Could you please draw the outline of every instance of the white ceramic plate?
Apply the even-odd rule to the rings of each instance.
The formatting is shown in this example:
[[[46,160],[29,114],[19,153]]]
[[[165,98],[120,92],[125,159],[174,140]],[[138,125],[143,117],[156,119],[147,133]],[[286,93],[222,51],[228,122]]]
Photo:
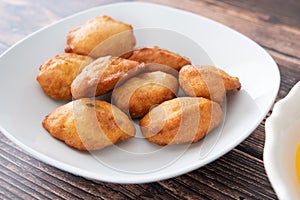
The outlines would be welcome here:
[[[298,82],[285,98],[276,103],[271,116],[267,119],[265,128],[266,132],[266,136],[264,152],[264,162],[267,174],[275,191],[280,199],[300,199],[300,186],[297,179],[295,164],[295,158],[297,145],[300,140],[300,106],[299,102],[300,96],[300,82]]]
[[[211,162],[228,152],[245,139],[258,125],[265,116],[273,103],[279,89],[280,75],[276,64],[264,49],[246,37],[227,27],[206,18],[187,12],[176,9],[158,5],[143,3],[130,3],[107,4],[69,17],[45,28],[31,35],[15,45],[3,54],[0,59],[0,90],[1,94],[0,117],[1,131],[14,142],[39,160],[61,169],[87,178],[118,183],[138,183],[155,181],[170,178],[194,170]],[[149,34],[138,36],[138,45],[158,45],[169,49],[191,58],[193,64],[214,64],[231,74],[239,77],[242,84],[242,90],[231,95],[227,99],[226,113],[223,124],[200,142],[189,146],[174,146],[162,148],[141,139],[135,138],[100,151],[91,153],[76,151],[50,136],[41,126],[41,122],[45,116],[58,106],[64,103],[52,100],[44,94],[35,79],[38,72],[39,65],[56,54],[62,53],[65,46],[65,39],[68,31],[95,16],[105,14],[119,20],[132,24],[136,30],[149,27],[151,31],[162,30],[166,35]],[[170,35],[170,40],[166,41]]]

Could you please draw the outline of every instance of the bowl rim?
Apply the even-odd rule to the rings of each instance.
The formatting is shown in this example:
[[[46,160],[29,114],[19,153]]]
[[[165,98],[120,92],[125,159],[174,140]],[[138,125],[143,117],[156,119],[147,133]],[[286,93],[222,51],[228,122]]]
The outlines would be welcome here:
[[[300,97],[300,80],[293,87],[287,95],[276,103],[274,105],[272,113],[267,119],[265,125],[265,142],[263,155],[263,159],[265,167],[266,172],[273,188],[279,199],[300,199],[300,188],[296,190],[289,186],[291,185],[282,181],[281,172],[283,171],[277,165],[279,156],[275,156],[276,152],[280,151],[278,143],[282,138],[279,133],[283,128],[287,128],[287,126],[291,126],[290,120],[281,120],[283,119],[287,119],[295,117],[295,115],[300,116],[297,112],[297,109],[294,109],[293,105],[298,104]]]

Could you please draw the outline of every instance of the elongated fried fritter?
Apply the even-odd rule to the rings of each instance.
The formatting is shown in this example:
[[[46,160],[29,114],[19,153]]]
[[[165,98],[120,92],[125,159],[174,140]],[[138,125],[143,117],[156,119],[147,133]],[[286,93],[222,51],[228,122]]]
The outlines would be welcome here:
[[[223,99],[227,92],[234,90],[240,90],[241,84],[239,78],[231,76],[224,71],[218,68],[211,66],[199,66],[187,65],[182,68],[179,72],[179,82],[182,89],[188,96],[197,97],[202,97],[210,99],[219,103],[222,103]]]
[[[180,144],[197,142],[204,137],[207,133],[220,124],[223,114],[220,105],[208,99],[195,97],[180,97],[164,102],[151,110],[150,112],[143,117],[140,123],[142,133],[148,141],[161,145]]]
[[[132,51],[135,45],[136,41],[133,33],[133,29],[131,25],[115,20],[108,16],[99,16],[89,20],[84,24],[70,31],[67,37],[67,46],[65,49],[66,52],[73,52],[78,54],[89,55],[96,58],[109,55],[116,56],[120,56],[127,53]]]
[[[151,48],[147,48],[147,47],[134,50],[132,55],[128,59],[146,63],[153,63],[166,65],[178,71],[184,66],[192,63],[186,58],[168,50],[154,46],[156,47]]]
[[[135,129],[133,124],[129,119],[126,114],[121,111],[116,107],[104,101],[96,100],[95,101],[85,98],[74,101],[57,108],[53,112],[46,116],[42,124],[45,129],[54,137],[65,142],[67,145],[80,150],[98,150],[121,141],[134,137],[135,133]]]
[[[143,73],[126,81],[123,85],[114,89],[113,93],[113,97],[115,101],[116,106],[118,107],[126,113],[129,113],[132,118],[138,118],[143,116],[148,113],[151,107],[157,104],[159,104],[167,100],[173,99],[176,95],[178,90],[178,83],[177,79],[173,76],[169,74],[159,71],[154,72]]]
[[[76,76],[80,73],[85,66],[91,63],[93,59],[87,56],[79,55],[71,53],[60,54],[55,56],[55,57],[50,59],[40,66],[40,71],[37,77],[37,81],[38,81],[41,87],[46,94],[51,97],[58,100],[68,100],[72,99],[71,90],[71,85]]]
[[[74,98],[90,97],[99,96],[106,93],[114,88],[117,83],[121,78],[125,76],[127,72],[136,68],[141,65],[138,62],[120,58],[118,57],[107,56],[105,57],[101,57],[96,60],[82,70],[82,72],[76,77],[71,86],[71,91]]]

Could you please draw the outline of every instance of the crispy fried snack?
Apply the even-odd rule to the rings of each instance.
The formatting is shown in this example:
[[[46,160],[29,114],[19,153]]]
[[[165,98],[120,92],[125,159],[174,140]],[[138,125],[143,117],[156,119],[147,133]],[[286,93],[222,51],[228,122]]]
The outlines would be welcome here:
[[[106,93],[114,88],[118,81],[128,73],[132,69],[144,66],[138,63],[138,62],[120,58],[118,57],[107,56],[105,57],[101,57],[99,58],[89,65],[76,77],[71,86],[71,91],[74,98],[90,97],[99,96]]]
[[[126,114],[121,111],[116,107],[104,101],[96,100],[95,101],[86,98],[71,102],[55,109],[53,112],[46,116],[42,124],[45,129],[54,137],[65,142],[67,145],[80,150],[97,150],[102,149],[108,146],[125,140],[134,137],[135,133],[135,129],[133,124],[129,119]]]
[[[67,36],[67,47],[65,48],[65,52],[73,52],[78,54],[89,55],[96,58],[103,56],[111,55],[116,56],[120,56],[129,52],[132,51],[136,43],[136,41],[133,33],[133,29],[131,25],[115,20],[107,16],[99,16],[89,20],[84,24],[71,30]]]
[[[178,90],[178,83],[177,79],[173,76],[169,74],[159,71],[154,72],[143,73],[126,81],[123,85],[114,89],[113,93],[113,97],[115,101],[116,106],[126,113],[129,113],[132,118],[138,118],[143,116],[149,112],[150,108],[167,100],[173,99],[176,95]]]
[[[235,90],[240,90],[242,84],[239,82],[239,78],[231,76],[224,71],[215,67],[211,66],[197,66],[187,65],[182,68],[179,72],[179,82],[182,89],[188,96],[197,97],[202,97],[210,99],[221,104],[227,92]]]
[[[220,105],[208,99],[196,97],[179,97],[165,102],[154,108],[140,120],[141,131],[148,141],[161,145],[192,143],[197,142],[213,129],[221,123],[223,113]]]
[[[153,63],[166,65],[178,71],[184,66],[190,64],[192,63],[188,60],[188,59],[181,56],[180,55],[159,47],[156,46],[152,48],[141,48],[133,51],[133,55],[128,58],[128,59],[146,63]]]
[[[68,100],[72,99],[71,90],[71,84],[75,78],[82,70],[85,66],[91,63],[93,59],[87,56],[79,55],[71,53],[65,53],[63,54],[57,55],[53,58],[50,59],[40,66],[40,71],[37,77],[37,81],[38,81],[41,87],[46,94],[51,97],[58,100]]]

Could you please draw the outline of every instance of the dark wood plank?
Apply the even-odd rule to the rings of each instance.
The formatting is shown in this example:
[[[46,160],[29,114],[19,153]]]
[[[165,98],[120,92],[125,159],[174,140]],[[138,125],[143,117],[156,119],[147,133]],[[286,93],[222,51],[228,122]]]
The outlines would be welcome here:
[[[38,188],[37,182],[34,183],[22,177],[17,170],[15,172],[15,168],[11,166],[11,164],[6,161],[5,162],[1,162],[0,169],[1,171],[0,176],[5,182],[6,183],[2,185],[5,187],[5,186],[10,187],[9,185],[13,185],[13,187],[16,187],[22,189],[21,193],[25,193],[31,196],[32,200],[33,198],[40,199],[46,199],[50,197],[52,198],[52,199],[60,197],[58,196],[53,194],[49,195],[50,191],[47,196],[46,194],[40,193],[41,188],[42,187]],[[10,166],[4,166],[1,164],[7,164]]]
[[[300,81],[300,59],[297,59],[280,54],[280,53],[269,50],[270,51],[268,51],[275,60],[279,67],[279,68],[281,75],[281,81],[280,90],[278,96],[279,99],[284,98],[295,84],[299,81]]]
[[[73,188],[69,186],[67,191],[60,187],[63,184],[56,178],[50,177],[44,172],[32,167],[29,163],[23,162],[20,158],[12,157],[7,151],[3,151],[3,145],[0,151],[1,155],[1,165],[4,169],[7,168],[6,174],[13,178],[11,185],[22,184],[28,193],[34,195],[38,194],[52,199],[61,197],[64,198],[68,198],[77,199],[72,190]],[[10,150],[6,148],[5,150]],[[43,199],[42,197],[38,199]],[[86,196],[89,197],[91,196]]]
[[[205,194],[204,194],[200,191],[201,192],[196,192],[192,190],[189,190],[188,187],[178,181],[176,180],[178,179],[166,179],[168,180],[161,181],[160,184],[164,189],[169,191],[173,193],[177,198],[186,199],[208,199]]]
[[[161,200],[168,199],[166,200],[170,199],[170,200],[175,198],[177,196],[171,192],[172,191],[166,190],[157,182],[154,183],[148,184],[142,184],[138,185],[141,186],[146,192],[146,196],[144,192],[138,197],[141,197],[143,199],[148,199],[153,198],[150,196],[153,196],[154,199],[163,199]],[[127,188],[131,188],[127,185],[126,186]],[[150,193],[151,195],[149,195]]]
[[[150,184],[129,184],[121,185],[121,187],[125,189],[129,192],[134,194],[134,199],[138,198],[143,199],[172,199],[174,198],[173,194],[165,190],[157,183],[152,183]]]
[[[253,0],[249,1],[245,0],[238,1],[226,0],[222,0],[222,3],[225,3],[235,7],[238,9],[248,10],[248,11],[256,13],[265,13],[268,17],[262,20],[265,20],[275,24],[282,24],[290,26],[298,27],[299,29],[300,25],[300,11],[299,13],[300,8],[300,4],[298,0],[284,0],[286,1],[278,0],[272,0],[272,3],[268,0]]]
[[[15,199],[36,199],[34,196],[36,195],[32,195],[26,190],[27,189],[23,187],[11,177],[10,176],[5,174],[6,173],[1,173],[0,175],[0,179],[1,187],[4,188],[5,192],[11,196],[15,196]]]
[[[1,196],[0,194],[0,199],[17,199],[17,196],[10,191],[8,190],[4,187],[2,187],[0,186],[0,192]],[[4,181],[0,180],[0,185],[7,185],[8,184]]]
[[[198,181],[204,183],[216,189],[235,199],[276,199],[276,195],[273,194],[273,190],[268,181],[264,168],[262,161],[242,152],[238,150],[234,150],[214,162],[188,174]],[[212,183],[205,183],[209,181],[209,179],[213,179]],[[221,199],[226,198],[225,194]],[[243,157],[240,156],[242,153]],[[203,191],[204,193],[207,191]]]
[[[22,39],[26,36],[39,29],[52,23],[57,21],[62,18],[87,9],[111,3],[117,3],[123,0],[104,0],[98,1],[90,0],[82,1],[74,0],[76,1],[67,0],[69,1],[51,0],[52,1],[45,0],[41,0],[37,3],[31,0],[12,0],[8,1],[0,2],[0,19],[9,19],[7,20],[0,20],[0,33],[10,33],[8,34],[0,34],[0,54],[6,49],[12,45],[16,42]]]
[[[223,190],[219,190],[215,185],[215,181],[213,180],[209,180],[209,178],[203,178],[205,174],[201,172],[202,176],[200,177],[202,178],[201,181],[200,181],[192,176],[185,175],[177,177],[176,178],[179,182],[183,184],[190,189],[194,191],[199,193],[209,199],[213,198],[218,199],[225,199],[232,198],[235,196],[231,193],[227,193],[227,192]],[[222,185],[222,188],[224,188],[224,185]],[[198,189],[201,188],[201,190]]]
[[[265,13],[255,12],[233,6],[230,4],[223,3],[222,1],[207,0],[203,1],[191,0],[167,0],[163,1],[157,0],[148,0],[151,2],[160,3],[193,12],[200,15],[207,17],[224,24],[236,30],[249,37],[255,41],[263,46],[294,57],[300,58],[300,43],[294,41],[300,41],[300,29],[297,27],[291,27],[284,24],[274,24],[272,21],[264,20],[271,17]]]
[[[262,160],[263,158],[263,151],[265,139],[264,128],[265,127],[261,125],[260,124],[249,137],[239,145],[236,148],[258,159]]]

